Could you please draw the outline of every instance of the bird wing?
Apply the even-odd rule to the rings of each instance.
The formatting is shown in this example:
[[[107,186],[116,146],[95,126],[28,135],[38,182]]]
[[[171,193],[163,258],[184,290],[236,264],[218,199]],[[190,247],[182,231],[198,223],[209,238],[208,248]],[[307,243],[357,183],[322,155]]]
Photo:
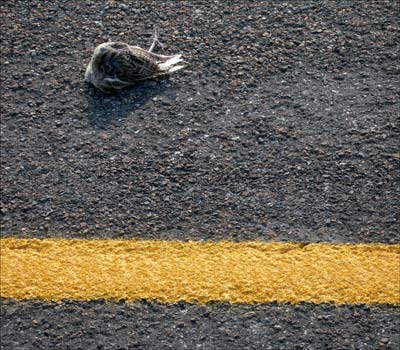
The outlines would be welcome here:
[[[126,46],[120,49],[112,49],[109,53],[107,58],[103,60],[104,74],[109,77],[116,78],[123,82],[131,82],[148,78],[153,76],[160,72],[158,64],[152,54],[140,48]]]

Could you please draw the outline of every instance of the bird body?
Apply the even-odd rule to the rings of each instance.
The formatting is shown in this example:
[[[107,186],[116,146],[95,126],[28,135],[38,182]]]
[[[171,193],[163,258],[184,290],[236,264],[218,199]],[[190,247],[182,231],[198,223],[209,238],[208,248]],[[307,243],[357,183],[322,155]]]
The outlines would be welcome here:
[[[171,56],[155,54],[152,51],[158,41],[158,34],[156,30],[154,40],[149,50],[146,50],[136,46],[131,46],[122,42],[108,42],[97,46],[87,67],[85,75],[85,81],[91,83],[105,93],[112,93],[131,85],[138,81],[144,80],[166,75],[184,68],[182,56],[181,54]]]

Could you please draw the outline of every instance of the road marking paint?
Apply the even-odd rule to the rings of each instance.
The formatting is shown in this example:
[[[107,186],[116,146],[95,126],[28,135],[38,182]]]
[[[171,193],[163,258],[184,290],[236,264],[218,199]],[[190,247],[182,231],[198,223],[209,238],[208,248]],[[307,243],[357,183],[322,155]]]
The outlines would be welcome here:
[[[3,238],[1,242],[1,297],[17,299],[31,299],[58,300],[63,299],[86,300],[100,299],[115,300],[123,299],[131,301],[145,299],[171,303],[181,301],[203,303],[213,301],[225,301],[233,303],[298,302],[334,302],[338,304],[379,303],[400,304],[400,244],[391,245],[377,244],[312,244],[244,242],[240,243],[226,242],[189,242],[167,241],[34,239]]]

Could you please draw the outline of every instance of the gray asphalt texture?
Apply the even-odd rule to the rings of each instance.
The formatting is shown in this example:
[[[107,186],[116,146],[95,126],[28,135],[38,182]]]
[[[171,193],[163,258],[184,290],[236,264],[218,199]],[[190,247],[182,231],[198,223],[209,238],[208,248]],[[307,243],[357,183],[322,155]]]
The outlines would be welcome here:
[[[326,304],[318,305],[307,304],[291,305],[273,304],[252,306],[246,305],[212,304],[200,306],[183,303],[167,305],[143,301],[135,304],[117,303],[106,303],[102,301],[45,303],[4,301],[3,312],[5,319],[1,327],[3,349],[18,349],[35,350],[39,349],[88,350],[104,349],[117,350],[142,349],[182,349],[225,350],[235,349],[306,350],[392,349],[397,350],[400,344],[397,332],[400,326],[400,318],[394,307],[356,306],[338,307]]]
[[[398,1],[170,1],[57,1],[1,1],[1,44],[1,235],[24,237],[133,238],[148,239],[370,242],[399,243],[399,141],[400,6]],[[398,306],[263,305],[235,306],[214,304],[203,307],[188,304],[164,305],[143,301],[135,304],[67,301],[56,304],[2,300],[1,349],[371,349],[397,349],[400,343]],[[144,47],[150,46],[154,24],[159,27],[166,54],[182,53],[190,66],[167,79],[139,83],[115,96],[107,96],[82,81],[85,69],[95,46],[106,41],[124,41]]]
[[[179,2],[141,1],[131,3],[91,1],[8,1],[2,3],[1,95],[2,99],[2,212],[1,225],[3,234],[33,236],[125,237],[173,239],[327,241],[350,242],[396,242],[399,237],[399,93],[399,3],[395,1],[294,1],[290,2],[214,1]],[[159,27],[166,54],[182,53],[190,64],[189,68],[167,80],[142,83],[115,96],[106,96],[83,82],[84,71],[95,46],[106,41],[124,41],[144,47],[150,46],[154,24]]]

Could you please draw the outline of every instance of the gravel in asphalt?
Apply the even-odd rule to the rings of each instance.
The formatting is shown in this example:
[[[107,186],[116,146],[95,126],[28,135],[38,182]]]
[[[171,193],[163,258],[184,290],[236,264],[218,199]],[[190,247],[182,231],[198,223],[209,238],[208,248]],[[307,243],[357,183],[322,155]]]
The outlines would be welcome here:
[[[203,306],[181,303],[170,305],[144,302],[132,303],[109,303],[102,301],[80,302],[64,301],[56,303],[49,303],[30,301],[19,303],[3,299],[2,310],[4,319],[1,325],[2,349],[14,349],[35,350],[39,349],[88,350],[103,349],[118,350],[145,349],[187,349],[222,350],[241,349],[300,350],[398,349],[400,344],[397,332],[400,326],[398,310],[392,306],[381,307],[369,306],[344,306],[338,307],[327,304],[314,305],[310,304],[287,305],[283,304],[249,305],[210,304]]]
[[[399,229],[398,181],[399,177],[398,116],[399,106],[399,5],[397,1],[298,1],[294,2],[208,1],[189,2],[134,1],[130,2],[101,1],[8,1],[1,4],[1,70],[2,126],[1,229],[3,234],[25,236],[129,237],[166,239],[259,240],[363,242],[397,242]],[[165,80],[144,82],[115,96],[106,96],[83,82],[84,71],[95,46],[106,41],[124,41],[146,47],[150,44],[154,24],[158,24],[167,53],[182,53],[190,64],[188,69]]]
[[[23,1],[9,0],[0,3],[1,73],[1,230],[2,236],[171,239],[188,240],[257,240],[363,242],[399,243],[399,221],[398,181],[399,177],[398,114],[399,108],[399,1],[183,1]],[[208,306],[150,304],[146,302],[130,305],[64,302],[57,304],[4,301],[2,307],[1,340],[3,349],[169,349],[233,349],[398,349],[398,307],[308,305]],[[120,40],[148,48],[154,24],[159,26],[166,53],[183,53],[191,67],[167,80],[144,82],[115,96],[106,96],[82,82],[85,69],[95,46],[103,42]]]

